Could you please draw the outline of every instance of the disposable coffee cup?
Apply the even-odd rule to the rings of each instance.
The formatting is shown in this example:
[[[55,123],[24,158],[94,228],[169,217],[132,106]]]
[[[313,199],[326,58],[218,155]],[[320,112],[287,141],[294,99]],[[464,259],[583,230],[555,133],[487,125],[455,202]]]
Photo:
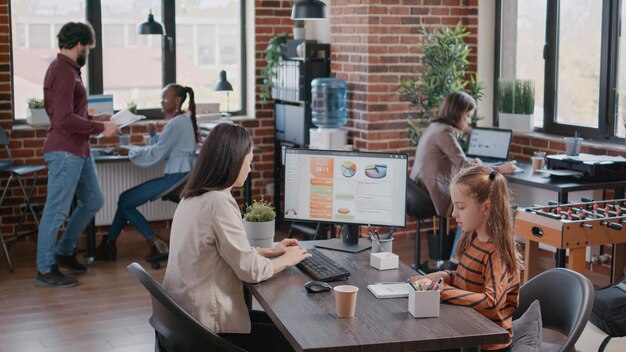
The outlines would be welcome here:
[[[542,169],[544,161],[543,157],[537,156],[532,156],[531,158],[533,171],[537,171],[541,169]]]
[[[373,238],[372,241],[372,253],[387,252],[392,252],[393,246],[393,238],[387,239],[379,239]]]
[[[337,317],[342,318],[349,318],[354,316],[355,312],[358,289],[358,287],[350,285],[340,285],[334,287],[334,291],[336,307],[336,311]]]

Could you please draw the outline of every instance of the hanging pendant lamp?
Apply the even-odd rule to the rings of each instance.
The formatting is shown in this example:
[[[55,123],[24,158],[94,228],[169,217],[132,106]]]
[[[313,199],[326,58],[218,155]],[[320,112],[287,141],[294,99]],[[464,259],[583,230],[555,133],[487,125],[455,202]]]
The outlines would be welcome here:
[[[323,2],[319,0],[301,0],[293,5],[292,10],[291,19],[296,20],[313,20],[328,19],[328,9],[327,5]]]
[[[145,35],[163,35],[164,33],[163,27],[160,23],[155,21],[151,9],[150,10],[147,21],[139,25],[138,30],[138,34]]]

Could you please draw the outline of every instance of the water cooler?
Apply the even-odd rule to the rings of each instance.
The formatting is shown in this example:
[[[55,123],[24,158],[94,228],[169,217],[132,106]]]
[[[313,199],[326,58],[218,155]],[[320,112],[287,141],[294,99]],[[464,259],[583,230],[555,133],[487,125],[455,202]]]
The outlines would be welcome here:
[[[347,144],[347,130],[342,128],[347,122],[346,99],[346,83],[344,80],[335,78],[316,78],[311,83],[311,106],[312,122],[317,128],[310,128],[310,141],[309,148],[314,149],[337,150],[351,150],[351,146]]]

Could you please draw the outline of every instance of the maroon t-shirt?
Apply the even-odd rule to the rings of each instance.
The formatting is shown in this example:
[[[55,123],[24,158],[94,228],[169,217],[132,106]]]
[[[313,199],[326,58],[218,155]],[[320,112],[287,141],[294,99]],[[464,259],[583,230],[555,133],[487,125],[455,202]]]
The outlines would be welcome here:
[[[44,153],[55,151],[65,151],[84,158],[90,156],[89,143],[89,136],[103,131],[104,127],[103,123],[92,121],[87,112],[87,93],[80,75],[80,67],[77,62],[64,55],[59,53],[56,58],[50,65],[46,73],[44,81],[44,105],[51,122],[43,148]]]

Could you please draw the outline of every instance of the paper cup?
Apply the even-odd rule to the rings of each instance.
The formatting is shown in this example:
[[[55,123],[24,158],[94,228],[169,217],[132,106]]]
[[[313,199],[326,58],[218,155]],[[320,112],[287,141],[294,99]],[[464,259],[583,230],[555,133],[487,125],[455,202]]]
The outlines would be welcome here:
[[[336,313],[339,318],[349,318],[354,316],[355,312],[358,289],[358,287],[350,285],[340,285],[334,287],[335,300],[336,304]]]
[[[542,169],[544,161],[543,157],[537,156],[532,156],[531,158],[533,171],[537,171],[541,169]]]

